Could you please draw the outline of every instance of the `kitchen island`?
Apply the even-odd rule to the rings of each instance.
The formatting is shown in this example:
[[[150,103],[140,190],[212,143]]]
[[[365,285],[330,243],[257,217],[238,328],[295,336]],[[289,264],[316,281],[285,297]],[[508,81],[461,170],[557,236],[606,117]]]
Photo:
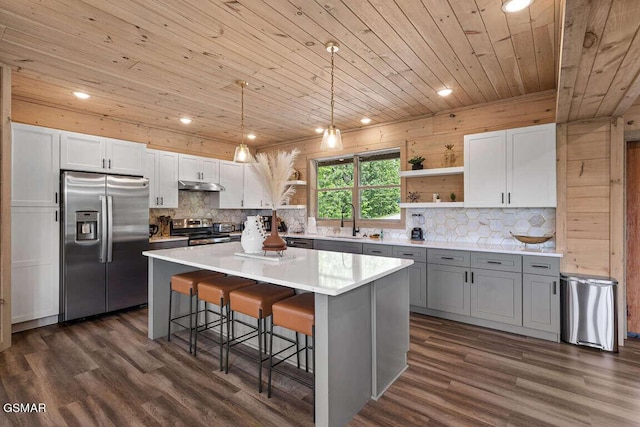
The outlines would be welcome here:
[[[370,398],[378,398],[407,367],[406,354],[409,348],[409,279],[407,269],[414,261],[403,259],[290,248],[279,261],[242,257],[234,254],[243,252],[239,243],[222,244],[160,250],[143,252],[149,259],[149,338],[155,339],[168,335],[167,327],[170,279],[171,275],[196,269],[205,269],[289,287],[301,291],[315,292],[315,374],[316,424],[322,426],[336,426],[346,424]],[[179,311],[188,312],[188,302],[184,297],[179,305]]]

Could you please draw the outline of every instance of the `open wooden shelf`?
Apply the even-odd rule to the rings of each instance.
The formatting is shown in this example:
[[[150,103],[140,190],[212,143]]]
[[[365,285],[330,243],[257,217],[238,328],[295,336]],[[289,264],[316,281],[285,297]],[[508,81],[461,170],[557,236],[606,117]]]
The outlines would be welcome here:
[[[436,176],[440,176],[462,174],[464,173],[464,169],[463,165],[458,167],[440,168],[413,170],[401,171],[399,176],[408,178],[411,177]]]
[[[305,186],[307,185],[307,181],[301,180],[294,180],[292,181],[287,181],[286,184],[289,185],[294,185]]]
[[[277,210],[290,209],[306,209],[306,205],[285,205],[278,207]]]
[[[438,203],[430,202],[426,202],[422,203],[399,203],[400,208],[460,208],[464,206],[464,202],[442,202]]]

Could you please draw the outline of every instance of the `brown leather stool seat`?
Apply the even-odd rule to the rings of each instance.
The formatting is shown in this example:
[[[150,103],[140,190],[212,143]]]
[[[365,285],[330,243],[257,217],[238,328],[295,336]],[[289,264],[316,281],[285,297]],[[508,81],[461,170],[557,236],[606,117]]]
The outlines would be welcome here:
[[[219,326],[219,367],[222,372],[223,366],[222,362],[223,354],[223,324],[229,314],[229,296],[231,292],[238,289],[256,284],[255,280],[234,276],[227,276],[223,277],[208,277],[201,281],[197,284],[198,292],[198,301],[214,304],[219,306],[219,311],[217,312],[208,309],[205,313],[205,329],[209,329],[209,325],[206,314],[209,310],[219,316],[218,321],[214,323],[212,327]],[[194,356],[197,353],[198,329],[197,327],[195,333]],[[227,339],[229,339],[234,335],[227,329]]]
[[[262,357],[263,351],[266,355],[267,344],[266,339],[267,333],[265,321],[272,313],[272,305],[281,300],[294,295],[295,293],[293,289],[268,283],[261,283],[254,285],[245,287],[229,292],[230,308],[232,312],[238,312],[257,319],[257,328],[253,327],[254,331],[231,340],[227,339],[226,356],[226,372],[228,372],[229,360],[229,352],[232,340],[235,345],[257,336],[258,342],[258,369],[259,385],[258,389],[261,394],[262,390],[262,363],[268,359]],[[227,317],[227,325],[229,325],[229,319],[232,315]]]
[[[197,314],[197,300],[195,313],[193,307],[193,296],[197,296],[198,292],[198,284],[202,279],[215,277],[220,278],[225,276],[225,274],[207,270],[197,270],[173,275],[170,282],[169,308],[168,319],[168,330],[167,341],[171,340],[171,324],[175,323],[183,327],[187,327],[178,321],[185,317],[189,316],[189,351],[191,354],[193,350],[192,341],[194,326],[193,328],[194,313]],[[189,314],[171,318],[172,308],[172,302],[173,292],[177,292],[189,296],[190,300]]]
[[[270,335],[271,340],[270,347],[269,364],[268,387],[268,397],[271,397],[272,385],[271,381],[273,368],[283,362],[296,355],[298,368],[300,368],[300,352],[305,351],[305,369],[308,373],[309,365],[309,361],[308,352],[309,348],[308,337],[311,337],[311,341],[313,380],[311,384],[304,383],[314,389],[314,422],[315,420],[315,295],[309,292],[300,294],[284,299],[273,304],[272,309],[272,319]],[[293,344],[275,354],[273,352],[273,339],[274,335],[291,342]],[[281,335],[274,334],[273,329],[274,326],[279,326],[296,332],[295,341]],[[295,346],[296,348],[295,353],[290,354],[277,362],[273,363],[273,357],[286,352]],[[305,345],[303,349],[300,349],[298,333],[305,334]]]
[[[308,336],[312,336],[315,323],[314,294],[309,292],[296,295],[292,297],[279,301],[272,306],[273,316],[272,320],[274,326],[279,326],[304,334]]]

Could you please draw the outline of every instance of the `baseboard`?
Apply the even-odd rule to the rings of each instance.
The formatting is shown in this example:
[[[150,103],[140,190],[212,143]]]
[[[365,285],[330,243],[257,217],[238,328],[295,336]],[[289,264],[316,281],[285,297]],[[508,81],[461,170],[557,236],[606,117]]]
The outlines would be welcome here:
[[[54,315],[46,317],[18,323],[12,325],[12,333],[21,332],[27,330],[50,325],[58,323],[58,315]]]

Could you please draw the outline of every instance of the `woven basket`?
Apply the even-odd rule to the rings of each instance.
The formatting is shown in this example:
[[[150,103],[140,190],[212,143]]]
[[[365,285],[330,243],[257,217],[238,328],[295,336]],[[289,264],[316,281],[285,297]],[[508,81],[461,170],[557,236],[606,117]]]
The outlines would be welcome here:
[[[514,234],[511,232],[509,233],[517,240],[523,243],[528,244],[538,244],[543,243],[549,240],[554,237],[555,233],[555,231],[553,234],[545,236],[536,236],[518,235]]]

